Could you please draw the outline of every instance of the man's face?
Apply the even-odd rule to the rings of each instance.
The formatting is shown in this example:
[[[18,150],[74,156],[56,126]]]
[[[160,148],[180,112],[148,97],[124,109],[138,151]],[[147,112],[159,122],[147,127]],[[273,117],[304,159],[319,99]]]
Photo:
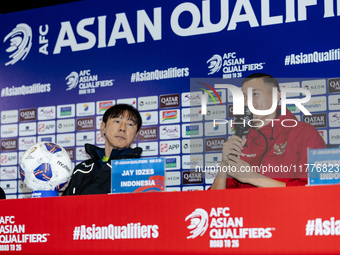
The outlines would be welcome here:
[[[105,143],[109,148],[114,149],[122,149],[130,147],[131,143],[133,142],[137,135],[137,121],[129,118],[128,112],[124,112],[124,114],[120,116],[113,118],[109,118],[106,123],[102,122],[101,125],[101,131],[102,135],[105,135]]]
[[[267,110],[271,108],[273,102],[272,98],[272,94],[273,86],[270,85],[264,82],[262,78],[256,78],[251,80],[244,83],[242,87],[242,91],[244,95],[245,101],[245,106],[248,106],[248,97],[250,96],[252,97],[253,105],[256,110]],[[262,119],[263,117],[267,118],[267,116],[260,116],[254,115],[254,118],[257,118]],[[248,95],[248,88],[252,88],[252,95]],[[277,98],[278,102],[280,98],[280,93],[278,93],[278,100]]]

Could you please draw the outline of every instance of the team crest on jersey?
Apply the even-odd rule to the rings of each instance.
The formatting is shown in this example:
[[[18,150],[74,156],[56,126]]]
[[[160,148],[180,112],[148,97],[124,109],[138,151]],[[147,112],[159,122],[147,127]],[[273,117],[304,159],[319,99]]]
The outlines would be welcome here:
[[[287,145],[287,140],[284,144],[282,143],[278,144],[280,145],[274,144],[274,152],[276,155],[280,155],[285,152]]]

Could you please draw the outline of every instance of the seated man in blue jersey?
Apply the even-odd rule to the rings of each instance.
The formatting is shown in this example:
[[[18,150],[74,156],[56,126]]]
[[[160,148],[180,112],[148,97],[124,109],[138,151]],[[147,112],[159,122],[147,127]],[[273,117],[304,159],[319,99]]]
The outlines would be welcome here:
[[[138,111],[132,106],[125,104],[119,104],[111,107],[104,114],[100,129],[105,141],[105,148],[103,149],[91,144],[86,144],[85,149],[91,158],[77,165],[74,170],[69,184],[63,194],[64,195],[100,194],[105,194],[110,193],[111,187],[111,168],[110,161],[112,160],[134,158],[139,158],[142,152],[142,148],[131,148],[130,146],[135,139],[142,124],[142,120]]]

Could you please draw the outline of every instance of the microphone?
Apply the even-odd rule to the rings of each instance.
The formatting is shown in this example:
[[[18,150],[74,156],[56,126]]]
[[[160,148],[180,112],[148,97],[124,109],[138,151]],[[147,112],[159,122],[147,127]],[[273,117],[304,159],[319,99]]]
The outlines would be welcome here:
[[[252,119],[253,119],[253,115],[249,109],[250,108],[245,107],[243,115],[234,115],[234,121],[235,135],[241,138],[242,138],[243,134],[249,130],[249,128],[248,121]],[[238,156],[232,153],[230,154],[236,157]],[[232,160],[230,160],[234,162],[236,161]]]
[[[244,111],[244,115],[234,115],[234,121],[235,135],[241,138],[242,138],[243,134],[249,130],[249,128],[248,121],[252,119],[253,117],[253,115],[249,109],[250,108],[245,107]]]

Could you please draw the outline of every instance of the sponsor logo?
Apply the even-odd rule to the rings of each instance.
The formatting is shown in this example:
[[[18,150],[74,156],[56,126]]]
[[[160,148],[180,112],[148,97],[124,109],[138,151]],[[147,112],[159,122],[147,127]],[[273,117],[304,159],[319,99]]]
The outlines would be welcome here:
[[[158,127],[142,127],[139,132],[138,136],[138,140],[141,141],[150,140],[154,140],[158,139]]]
[[[35,144],[36,144],[36,137],[34,136],[35,137],[20,138],[19,141],[19,150],[27,150],[27,149]]]
[[[18,157],[16,152],[11,152],[13,153],[1,153],[1,164],[2,166],[15,165],[17,164],[17,159]]]
[[[205,128],[205,136],[215,136],[226,135],[227,133],[227,129],[226,125],[223,125],[217,124],[213,122],[205,122],[204,126]],[[228,127],[229,129],[229,126]]]
[[[105,144],[105,139],[101,132],[102,131],[97,131],[96,134],[96,143],[99,144]]]
[[[69,156],[71,161],[75,160],[75,149],[73,148],[67,148],[65,149]]]
[[[55,121],[48,121],[44,122],[38,122],[38,134],[48,134],[55,133],[55,128],[56,126]]]
[[[4,64],[6,65],[6,66],[11,64],[12,65],[19,61],[20,60],[24,60],[27,56],[32,46],[32,32],[31,28],[27,24],[21,23],[20,23],[8,34],[5,36],[4,41],[5,43],[9,38],[10,40],[10,45],[6,50],[6,52],[10,53],[9,59],[10,58],[11,60]]]
[[[180,152],[180,141],[178,140],[174,140],[176,141],[170,141],[160,142],[160,153],[161,155],[174,154],[179,154]]]
[[[81,118],[77,119],[77,125],[76,130],[79,131],[87,130],[91,130],[95,128],[95,118],[93,117],[89,117],[91,118]]]
[[[127,104],[132,106],[136,108],[137,106],[136,107],[137,101],[136,103],[136,98],[127,98],[123,99],[118,99],[117,102],[119,104]]]
[[[203,152],[203,139],[183,139],[182,142],[182,153],[198,153]]]
[[[90,157],[86,152],[84,147],[77,147],[76,150],[76,160],[79,161],[83,161],[89,159]],[[91,167],[91,165],[87,166],[84,162],[83,165],[85,165],[87,167]]]
[[[182,125],[182,136],[185,137],[193,137],[202,136],[202,125],[203,127],[202,123],[197,123],[199,124],[186,124]]]
[[[80,132],[76,134],[76,145],[79,146],[83,146],[87,143],[91,143],[94,144],[95,142],[95,133],[93,132]]]
[[[55,119],[56,117],[56,110],[55,106],[50,106],[48,107],[39,107],[38,110],[38,120],[42,120]]]
[[[182,168],[185,169],[193,169],[197,167],[195,166],[203,165],[203,155],[201,154],[193,154],[191,155],[186,155],[182,156]]]
[[[74,117],[75,115],[75,106],[74,104],[71,104],[67,105],[61,105],[57,106],[57,117],[60,118],[65,118]]]
[[[53,135],[48,135],[46,136],[38,136],[38,142],[48,142],[55,143],[55,136]]]
[[[166,111],[160,111],[160,117],[162,121],[162,123],[164,122],[171,123],[175,123],[179,122],[179,117],[178,119],[179,114],[179,110],[166,110],[168,111],[164,110]]]
[[[1,128],[1,137],[13,137],[18,136],[18,125],[16,124],[11,124],[7,125],[2,125]]]
[[[19,111],[19,116],[20,116],[19,120],[20,122],[31,121],[35,121],[37,118],[37,110],[34,108],[30,108],[32,109],[23,109]]]
[[[324,94],[326,93],[326,80],[324,79],[320,79],[322,80],[314,80],[306,81],[302,81],[302,87],[305,89],[309,90],[311,93],[311,95]]]
[[[171,157],[166,157],[165,160],[165,168],[168,170],[180,169],[180,157],[178,156],[175,156]]]
[[[340,129],[330,129],[329,134],[329,138],[330,144],[339,144],[340,140]]]
[[[18,140],[16,139],[2,139],[1,142],[1,151],[10,151],[17,150],[18,148]]]
[[[165,126],[161,126],[160,129],[160,139],[175,139],[180,138],[180,125],[167,125]]]
[[[57,123],[57,132],[59,133],[74,132],[75,130],[75,120],[73,119],[65,119],[63,120],[58,120]]]
[[[207,111],[207,115],[205,115],[205,120],[225,119],[226,119],[226,106],[224,105],[221,106],[219,105],[217,106],[213,106],[209,107],[209,110]]]
[[[224,137],[220,137],[222,138],[209,138],[205,139],[205,151],[209,152],[214,151],[222,151],[223,147],[223,145],[226,141],[227,139]]]
[[[151,156],[158,155],[158,142],[139,142],[138,145],[140,147],[143,149],[142,155],[145,156]]]
[[[181,183],[181,179],[180,172],[178,171],[170,171],[172,172],[167,172],[166,175],[166,186],[180,185]]]
[[[4,124],[14,123],[18,122],[18,110],[13,110],[9,111],[2,111],[1,114],[1,123]]]
[[[16,179],[17,179],[18,174],[17,171],[17,166],[11,166],[7,167],[1,167],[0,170],[0,174],[1,180]]]
[[[145,112],[141,113],[142,120],[143,126],[153,125],[157,125],[158,123],[158,111],[151,111],[149,112]]]
[[[330,95],[329,97],[328,95],[329,110],[340,110],[340,95]]]
[[[180,105],[180,101],[179,99],[180,95],[178,94],[172,94],[170,95],[161,95],[160,98],[160,108],[166,108],[179,107]]]
[[[303,122],[309,123],[310,124],[317,128],[322,128],[327,127],[327,115],[325,114],[314,114],[311,116],[303,116]]]
[[[95,103],[93,102],[88,102],[84,103],[78,103],[76,106],[77,116],[86,116],[95,115]]]
[[[340,91],[340,78],[333,78],[328,80],[328,85],[329,93],[339,93]]]
[[[27,136],[36,135],[37,129],[36,123],[34,122],[30,123],[20,123],[19,126],[19,135],[22,136]]]
[[[183,171],[182,174],[183,185],[198,184],[203,184],[204,174],[203,172],[189,171]]]
[[[329,115],[329,126],[332,127],[340,127],[340,112],[330,112]]]
[[[97,114],[102,114],[107,110],[114,105],[115,101],[113,100],[109,100],[111,101],[103,101],[97,102]]]
[[[190,92],[182,93],[182,105],[183,107],[196,106],[201,105],[201,100],[202,94],[199,90],[198,92]]]
[[[192,107],[190,108],[183,108],[182,111],[182,122],[195,122],[202,121],[203,119],[203,115],[201,113],[201,109],[198,107]]]
[[[153,110],[158,108],[158,97],[156,96],[151,96],[147,97],[139,97],[138,100],[138,110],[143,111],[149,110]]]
[[[324,96],[320,96],[322,97],[312,97],[310,101],[308,103],[304,104],[303,104],[305,108],[311,112],[320,111],[326,111],[326,97]]]

